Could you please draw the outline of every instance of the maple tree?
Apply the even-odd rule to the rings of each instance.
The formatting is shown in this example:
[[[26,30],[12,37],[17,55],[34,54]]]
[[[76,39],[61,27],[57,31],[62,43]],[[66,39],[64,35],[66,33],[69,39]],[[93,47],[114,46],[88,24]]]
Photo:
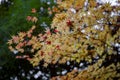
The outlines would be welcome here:
[[[21,32],[16,35],[17,36],[12,36],[12,39],[8,41],[9,47],[9,49],[13,52],[17,52],[18,56],[15,57],[17,58],[21,58],[29,60],[33,65],[34,66],[38,65],[41,61],[44,61],[44,67],[46,67],[51,64],[51,65],[56,64],[63,64],[67,62],[68,61],[74,61],[78,63],[82,63],[80,62],[82,61],[90,63],[95,63],[90,65],[84,70],[74,70],[70,72],[69,72],[64,76],[56,76],[50,79],[53,80],[59,80],[57,79],[64,80],[93,80],[93,79],[97,80],[101,80],[116,79],[120,78],[120,62],[119,57],[115,58],[111,56],[120,56],[119,54],[120,36],[119,12],[120,8],[119,6],[111,6],[110,3],[101,4],[93,0],[62,0],[58,0],[57,2],[58,6],[48,13],[50,13],[55,12],[55,16],[51,25],[51,28],[46,28],[45,32],[44,33],[40,33],[37,35],[33,34],[35,30],[36,26],[34,24],[32,27],[29,31],[25,32]],[[31,21],[34,23],[36,23],[38,19],[35,17],[28,16],[26,20]],[[113,60],[115,61],[108,63],[110,64],[105,65],[107,61],[111,61],[109,60]],[[32,13],[36,13],[36,9],[32,9]]]

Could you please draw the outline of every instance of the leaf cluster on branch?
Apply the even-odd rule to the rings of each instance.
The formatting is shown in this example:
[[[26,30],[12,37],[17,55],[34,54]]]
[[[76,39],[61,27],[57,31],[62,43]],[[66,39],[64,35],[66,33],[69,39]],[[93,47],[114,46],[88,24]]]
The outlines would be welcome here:
[[[95,64],[91,65],[85,70],[80,71],[78,70],[70,72],[66,75],[65,76],[53,77],[52,80],[89,80],[93,79],[98,80],[103,80],[112,79],[115,77],[120,78],[120,74],[116,71],[120,71],[120,60],[116,59],[117,61],[115,62],[116,64],[113,63],[106,66],[103,65],[106,60],[106,58],[110,60],[111,58],[112,60],[112,55],[116,55],[120,56],[119,54],[120,40],[120,28],[119,17],[120,19],[119,13],[120,7],[116,6],[111,6],[110,3],[100,4],[93,0],[58,0],[58,8],[61,10],[56,13],[50,28],[46,28],[46,31],[37,35],[32,35],[32,33],[35,28],[35,26],[34,26],[27,32],[19,32],[17,36],[13,36],[11,40],[8,41],[9,47],[12,52],[18,51],[17,52],[21,55],[22,53],[23,56],[17,56],[17,58],[24,58],[28,60],[35,66],[39,64],[39,62],[44,61],[44,67],[46,67],[50,64],[54,64],[58,63],[59,64],[63,64],[67,62],[68,61],[74,61],[79,63],[84,60],[85,62],[89,62],[90,63],[94,61],[92,60],[97,58],[99,59],[95,61]],[[27,54],[28,55],[24,55],[23,54]]]

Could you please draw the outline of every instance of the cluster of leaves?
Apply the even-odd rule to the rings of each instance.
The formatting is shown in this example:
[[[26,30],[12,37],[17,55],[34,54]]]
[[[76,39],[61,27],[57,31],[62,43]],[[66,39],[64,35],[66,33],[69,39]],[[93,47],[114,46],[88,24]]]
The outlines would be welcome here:
[[[29,22],[27,22],[25,18],[27,16],[36,16],[38,17],[39,21],[35,24],[38,26],[36,32],[35,30],[36,34],[39,30],[40,31],[42,32],[44,28],[43,27],[41,24],[44,22],[46,22],[46,26],[47,25],[49,26],[51,22],[51,18],[47,17],[50,15],[46,14],[48,13],[43,11],[42,13],[39,9],[41,7],[43,7],[44,10],[48,10],[46,9],[50,6],[45,4],[47,3],[41,3],[43,2],[33,0],[29,1],[28,0],[24,1],[20,0],[4,0],[4,4],[3,2],[0,6],[0,59],[2,55],[10,53],[7,48],[7,47],[6,43],[9,38],[10,40],[10,36],[12,35],[16,35],[15,34],[21,31],[26,31],[35,23]],[[33,7],[37,9],[39,12],[40,13],[31,14],[30,11],[32,7],[33,9]],[[37,16],[41,15],[43,16],[39,17]],[[3,60],[1,61],[0,62],[4,62]],[[53,3],[51,6],[54,5]]]
[[[14,54],[10,54],[12,53],[8,50],[8,45],[6,43],[11,36],[11,35],[15,35],[17,33],[21,31],[26,31],[30,28],[32,24],[35,24],[31,21],[26,21],[26,16],[30,16],[30,17],[34,16],[38,16],[40,15],[42,16],[37,18],[40,20],[36,23],[35,23],[37,26],[37,30],[35,31],[35,35],[39,30],[39,32],[43,32],[43,26],[39,24],[42,24],[44,21],[48,27],[49,26],[52,18],[50,18],[47,12],[47,8],[55,4],[52,2],[51,1],[51,5],[47,5],[47,2],[44,2],[44,3],[40,0],[8,0],[1,0],[4,2],[0,4],[0,76],[0,80],[7,80],[11,78],[11,80],[12,80],[16,77],[21,80],[25,79],[29,79],[27,78],[27,74],[33,80],[35,79],[34,76],[38,71],[40,69],[36,70],[34,69],[36,68],[30,67],[32,65],[28,63],[29,62],[25,60],[21,60],[15,59]],[[39,13],[33,13],[35,14],[30,13],[31,8],[36,8],[38,12]],[[32,74],[31,74],[28,72],[32,69],[34,73]],[[44,11],[39,10],[41,6],[42,8],[43,6]],[[25,74],[24,76],[22,75]],[[50,0],[52,1],[54,0]]]
[[[25,31],[29,29],[31,24],[28,24],[25,19],[25,17],[29,14],[31,7],[39,8],[40,6],[38,5],[39,3],[39,2],[40,1],[35,2],[37,1],[31,0],[32,1],[28,1],[16,0],[18,1],[14,0],[1,0],[5,2],[1,4],[0,7],[0,56],[5,53],[9,53],[7,49],[6,50],[7,46],[6,43],[8,39],[9,39],[11,35],[15,34],[20,31]],[[34,15],[39,15],[37,14],[36,14]],[[36,5],[33,5],[35,4],[36,4]],[[36,3],[38,3],[38,4],[37,4]]]
[[[86,70],[78,71],[73,71],[64,76],[60,77],[53,77],[52,80],[60,78],[61,80],[72,79],[79,80],[77,79],[88,80],[94,79],[97,80],[105,80],[110,79],[115,77],[120,78],[120,75],[118,71],[117,73],[117,69],[119,72],[120,62],[117,58],[116,60],[116,64],[112,64],[105,66],[102,65],[108,56],[117,55],[119,56],[119,52],[118,50],[120,42],[120,34],[119,17],[119,13],[120,7],[116,6],[111,6],[110,3],[100,4],[93,0],[87,0],[89,1],[83,0],[63,0],[65,1],[58,0],[58,5],[59,7],[61,12],[58,11],[58,12],[53,19],[53,21],[51,25],[51,30],[50,28],[46,28],[45,32],[43,33],[38,34],[37,36],[33,35],[32,36],[33,29],[34,31],[35,26],[34,26],[28,31],[24,33],[23,32],[19,32],[17,36],[13,36],[11,40],[8,42],[10,50],[15,53],[15,52],[20,53],[24,53],[24,55],[20,56],[16,56],[16,58],[24,58],[28,60],[35,66],[39,64],[39,62],[44,61],[44,66],[46,67],[50,64],[57,64],[55,63],[63,64],[67,62],[68,61],[74,61],[79,63],[84,60],[85,62],[89,62],[89,63],[93,62],[93,58],[94,59],[98,58],[93,65],[89,66]],[[34,54],[32,56],[28,55],[30,54]],[[111,57],[109,57],[110,61]]]
[[[119,74],[120,70],[120,63],[114,64],[114,63],[109,65],[109,66],[104,67],[106,66],[101,66],[100,62],[101,64],[103,62],[102,59],[100,60],[98,60],[97,63],[93,64],[94,65],[90,65],[86,68],[88,69],[80,70],[73,70],[65,75],[63,76],[58,76],[52,77],[52,79],[50,80],[60,80],[58,79],[63,80],[108,80],[106,79],[111,80],[118,80],[120,77],[120,72]]]

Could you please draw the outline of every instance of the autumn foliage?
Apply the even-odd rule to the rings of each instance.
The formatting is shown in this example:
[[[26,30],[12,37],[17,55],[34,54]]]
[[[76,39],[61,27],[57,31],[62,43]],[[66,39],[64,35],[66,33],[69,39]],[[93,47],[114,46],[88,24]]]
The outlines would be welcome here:
[[[116,56],[120,56],[120,52],[118,50],[120,46],[120,32],[119,13],[120,7],[118,6],[111,6],[110,3],[101,4],[93,0],[67,0],[61,1],[63,0],[58,0],[57,5],[58,3],[58,7],[54,8],[54,13],[56,10],[56,13],[50,28],[46,28],[45,32],[43,33],[39,33],[38,35],[34,35],[35,30],[36,26],[34,24],[31,29],[26,32],[21,32],[17,34],[19,35],[13,36],[12,35],[12,39],[8,41],[9,47],[9,48],[12,52],[20,54],[15,57],[17,58],[21,58],[29,60],[32,65],[34,66],[38,65],[41,61],[44,61],[44,67],[46,67],[50,64],[57,64],[55,63],[63,64],[67,62],[68,61],[74,61],[78,63],[82,61],[90,63],[94,62],[94,64],[90,65],[84,70],[78,71],[80,70],[74,70],[68,73],[64,76],[57,76],[50,79],[55,80],[109,80],[116,79],[120,78],[120,60]],[[28,16],[26,20],[36,23],[38,19],[35,17]],[[36,9],[32,9],[32,14],[36,13]],[[108,64],[106,63],[111,60],[114,60]]]

